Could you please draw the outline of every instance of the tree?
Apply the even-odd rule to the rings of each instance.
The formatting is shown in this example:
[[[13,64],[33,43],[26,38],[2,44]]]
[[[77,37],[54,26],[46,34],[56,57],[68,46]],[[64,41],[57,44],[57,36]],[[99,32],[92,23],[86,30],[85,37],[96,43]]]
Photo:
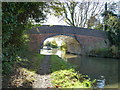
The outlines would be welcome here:
[[[103,7],[103,3],[96,2],[90,1],[86,1],[86,2],[84,1],[80,2],[76,2],[72,0],[70,1],[67,0],[66,2],[52,2],[50,5],[51,10],[52,8],[51,13],[55,15],[55,16],[62,17],[62,18],[67,24],[71,26],[84,27],[91,27],[90,23],[94,23],[98,17],[97,16],[102,12],[103,8],[102,5]],[[94,22],[90,22],[93,20],[94,18]]]
[[[105,10],[102,14],[103,18],[103,23],[99,24],[96,28],[95,26],[95,29],[102,30],[103,30],[103,26],[104,28],[104,30],[108,33],[108,37],[111,44],[112,45],[116,45],[114,46],[120,47],[120,38],[119,40],[120,34],[120,19],[117,14],[114,13],[116,13],[118,9],[116,8],[119,6],[115,6],[118,4],[116,3],[111,3],[107,4],[106,2],[105,6]]]
[[[10,71],[11,65],[12,65],[17,61],[17,57],[20,55],[20,51],[21,53],[25,52],[22,50],[24,50],[24,46],[26,43],[26,38],[23,36],[25,31],[29,29],[28,28],[31,24],[30,20],[32,19],[33,20],[36,22],[39,22],[44,20],[46,15],[42,12],[44,12],[44,7],[47,5],[43,2],[39,2],[41,3],[35,2],[2,2],[2,39],[3,43],[2,41],[3,52],[2,50],[3,54],[2,53],[3,60],[2,58],[3,65],[3,69],[5,72],[5,73]]]
[[[106,27],[105,30],[106,31],[108,32],[108,36],[111,43],[111,45],[113,45],[120,46],[120,42],[119,44],[120,40],[119,41],[120,33],[120,25],[119,27],[120,23],[119,24],[120,20],[120,19],[117,14],[114,14],[118,11],[116,11],[118,6],[117,7],[117,3],[113,3],[115,2],[111,3],[108,4],[108,6],[106,2],[105,7],[106,9],[105,10],[102,14],[102,16],[105,18],[103,20]]]
[[[111,42],[111,45],[115,45],[120,47],[120,37],[119,39],[120,35],[120,20],[117,16],[113,16],[109,15],[109,20],[108,18],[106,22],[108,23],[106,25],[108,26],[107,29],[108,34],[110,42]]]

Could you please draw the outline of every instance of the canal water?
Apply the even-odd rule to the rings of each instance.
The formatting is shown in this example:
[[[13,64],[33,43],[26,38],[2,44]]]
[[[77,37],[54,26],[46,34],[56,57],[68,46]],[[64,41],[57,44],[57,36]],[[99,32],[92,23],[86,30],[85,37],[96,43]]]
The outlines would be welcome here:
[[[105,87],[103,88],[118,88],[118,84],[120,84],[120,82],[118,82],[118,76],[120,76],[118,72],[118,65],[120,62],[120,60],[119,59],[103,58],[93,57],[81,56],[70,54],[66,54],[64,57],[68,62],[75,65],[76,67],[77,65],[77,71],[78,71],[83,74],[88,75],[92,80],[95,79],[100,80],[98,79],[102,76],[104,76],[105,80]],[[58,55],[60,57],[63,55],[60,55],[64,53],[59,54],[61,53],[59,53],[57,52],[61,50],[59,50],[55,51],[57,50],[41,50],[41,54],[50,55]]]
[[[89,57],[83,56],[78,56],[70,54],[71,55],[66,55],[66,57],[67,61],[75,65],[77,65],[77,69],[80,73],[88,75],[91,79],[98,79],[102,76],[106,77],[105,78],[105,87],[103,88],[118,88],[118,85],[120,82],[118,82],[118,75],[119,77],[118,72],[118,63],[120,63],[120,60],[117,59],[105,58]]]

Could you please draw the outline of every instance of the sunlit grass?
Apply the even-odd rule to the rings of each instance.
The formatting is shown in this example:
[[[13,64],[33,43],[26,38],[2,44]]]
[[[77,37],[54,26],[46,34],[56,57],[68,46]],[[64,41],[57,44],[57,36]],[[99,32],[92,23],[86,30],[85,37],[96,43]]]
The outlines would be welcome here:
[[[91,88],[93,83],[95,82],[95,80],[93,81],[90,80],[87,75],[83,75],[75,71],[75,66],[74,66],[71,64],[65,61],[57,56],[51,56],[51,67],[52,75],[51,73],[52,82],[53,86],[59,88]]]
[[[50,62],[51,66],[51,70],[52,72],[60,70],[69,69],[74,68],[72,67],[76,67],[67,62],[63,60],[56,55],[52,55],[51,58],[51,64]]]

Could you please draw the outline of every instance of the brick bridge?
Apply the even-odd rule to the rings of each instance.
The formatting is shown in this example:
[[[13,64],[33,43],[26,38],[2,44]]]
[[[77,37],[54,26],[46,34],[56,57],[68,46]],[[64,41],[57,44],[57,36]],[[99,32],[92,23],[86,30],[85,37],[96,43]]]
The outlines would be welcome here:
[[[44,41],[45,40],[50,37],[58,35],[63,35],[72,37],[76,39],[82,46],[82,51],[83,53],[87,53],[91,51],[93,49],[98,48],[102,48],[107,47],[109,46],[109,42],[105,32],[101,30],[96,30],[92,29],[82,28],[70,26],[65,26],[57,25],[51,26],[47,25],[43,25],[43,26],[35,28],[32,29],[27,32],[28,34],[29,32],[30,40],[30,48],[31,50],[39,52],[39,50],[41,47]]]

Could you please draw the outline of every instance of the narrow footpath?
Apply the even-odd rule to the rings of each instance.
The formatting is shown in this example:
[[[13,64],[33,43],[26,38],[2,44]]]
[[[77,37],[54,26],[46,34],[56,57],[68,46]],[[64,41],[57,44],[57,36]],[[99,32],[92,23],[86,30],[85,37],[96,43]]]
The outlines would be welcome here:
[[[44,58],[44,59],[40,66],[40,71],[39,69],[38,74],[36,78],[38,80],[34,83],[33,88],[45,88],[52,87],[50,76],[50,56],[46,55]]]

